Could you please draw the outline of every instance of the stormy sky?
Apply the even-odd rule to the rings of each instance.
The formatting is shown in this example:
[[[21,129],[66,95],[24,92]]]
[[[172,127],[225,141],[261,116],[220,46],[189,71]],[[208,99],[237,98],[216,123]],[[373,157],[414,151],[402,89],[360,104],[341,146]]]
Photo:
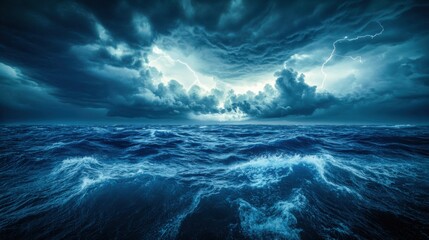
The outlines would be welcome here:
[[[0,2],[0,122],[37,122],[41,121],[68,122],[84,121],[93,122],[207,122],[257,122],[372,123],[429,123],[429,3],[422,1],[265,1],[247,0],[209,1],[205,0],[145,1],[27,1],[12,0]]]

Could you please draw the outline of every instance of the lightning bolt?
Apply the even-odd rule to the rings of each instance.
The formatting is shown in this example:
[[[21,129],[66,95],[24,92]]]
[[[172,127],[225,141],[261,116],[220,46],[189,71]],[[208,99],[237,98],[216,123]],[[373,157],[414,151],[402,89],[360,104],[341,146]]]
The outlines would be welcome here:
[[[359,60],[360,63],[362,63],[362,59],[361,56],[354,57],[352,56],[347,56],[339,55],[335,54],[336,50],[336,44],[340,42],[350,42],[365,38],[370,38],[372,39],[380,35],[384,32],[384,28],[382,24],[381,23],[377,21],[381,29],[380,31],[374,34],[361,35],[354,38],[348,38],[348,36],[346,36],[333,42],[333,45],[332,43],[333,48],[330,55],[321,66],[321,71],[324,77],[322,83],[321,87],[323,90],[327,76],[326,72],[324,71],[325,65],[331,61],[333,57],[334,56],[338,56],[351,58],[353,60]]]
[[[154,52],[160,56],[155,59],[151,61],[154,62],[155,62],[162,58],[168,59],[166,60],[170,62],[176,62],[185,66],[193,75],[195,79],[195,80],[191,86],[194,85],[201,85],[200,82],[200,80],[197,74],[190,65],[183,61],[179,59],[174,59],[168,54],[167,53],[156,46],[154,48]]]
[[[195,80],[192,85],[198,85],[196,84],[200,85],[200,81],[198,76],[194,70],[186,63],[180,60],[181,59],[176,59],[175,61],[187,67],[188,70],[194,75],[195,79]]]
[[[362,57],[360,56],[356,56],[356,57],[345,55],[341,55],[335,54],[335,56],[343,57],[345,58],[349,58],[353,60],[354,61],[360,61],[358,62],[363,63]]]

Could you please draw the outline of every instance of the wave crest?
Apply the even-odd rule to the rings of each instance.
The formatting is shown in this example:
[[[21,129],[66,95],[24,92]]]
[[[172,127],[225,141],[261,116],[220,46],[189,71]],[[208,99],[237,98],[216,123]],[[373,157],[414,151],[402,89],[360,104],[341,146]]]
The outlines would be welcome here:
[[[242,199],[238,199],[239,208],[240,224],[245,234],[251,238],[262,239],[272,238],[273,239],[281,238],[292,239],[300,239],[299,233],[302,231],[295,227],[297,220],[293,212],[298,211],[304,208],[306,204],[306,197],[298,191],[295,191],[289,199],[285,201],[279,201],[271,207],[257,207]]]
[[[279,182],[285,177],[292,173],[294,166],[300,165],[304,165],[316,171],[319,177],[326,181],[325,176],[324,177],[326,162],[333,157],[326,155],[291,155],[277,154],[275,155],[265,155],[257,157],[247,162],[240,163],[232,166],[229,170],[238,174],[238,175],[247,179],[252,187],[260,188]]]

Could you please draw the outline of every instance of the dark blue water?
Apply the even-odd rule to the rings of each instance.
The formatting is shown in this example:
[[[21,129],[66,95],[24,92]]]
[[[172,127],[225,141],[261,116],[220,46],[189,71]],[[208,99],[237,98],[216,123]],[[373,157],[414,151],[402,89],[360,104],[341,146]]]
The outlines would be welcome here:
[[[406,126],[367,127],[363,126],[251,126],[1,126],[0,164],[0,239],[7,239],[192,239],[429,239],[429,128]]]

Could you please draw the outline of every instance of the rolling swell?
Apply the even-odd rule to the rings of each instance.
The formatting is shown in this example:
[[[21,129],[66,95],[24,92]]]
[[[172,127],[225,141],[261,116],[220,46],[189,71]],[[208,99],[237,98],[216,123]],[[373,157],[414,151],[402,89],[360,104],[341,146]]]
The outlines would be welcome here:
[[[428,127],[292,126],[250,126],[15,126],[4,126],[1,131],[0,200],[0,236],[9,239],[86,238],[105,239],[120,238],[143,239],[317,239],[407,238],[422,239],[428,238],[429,226],[429,161],[429,131]]]

